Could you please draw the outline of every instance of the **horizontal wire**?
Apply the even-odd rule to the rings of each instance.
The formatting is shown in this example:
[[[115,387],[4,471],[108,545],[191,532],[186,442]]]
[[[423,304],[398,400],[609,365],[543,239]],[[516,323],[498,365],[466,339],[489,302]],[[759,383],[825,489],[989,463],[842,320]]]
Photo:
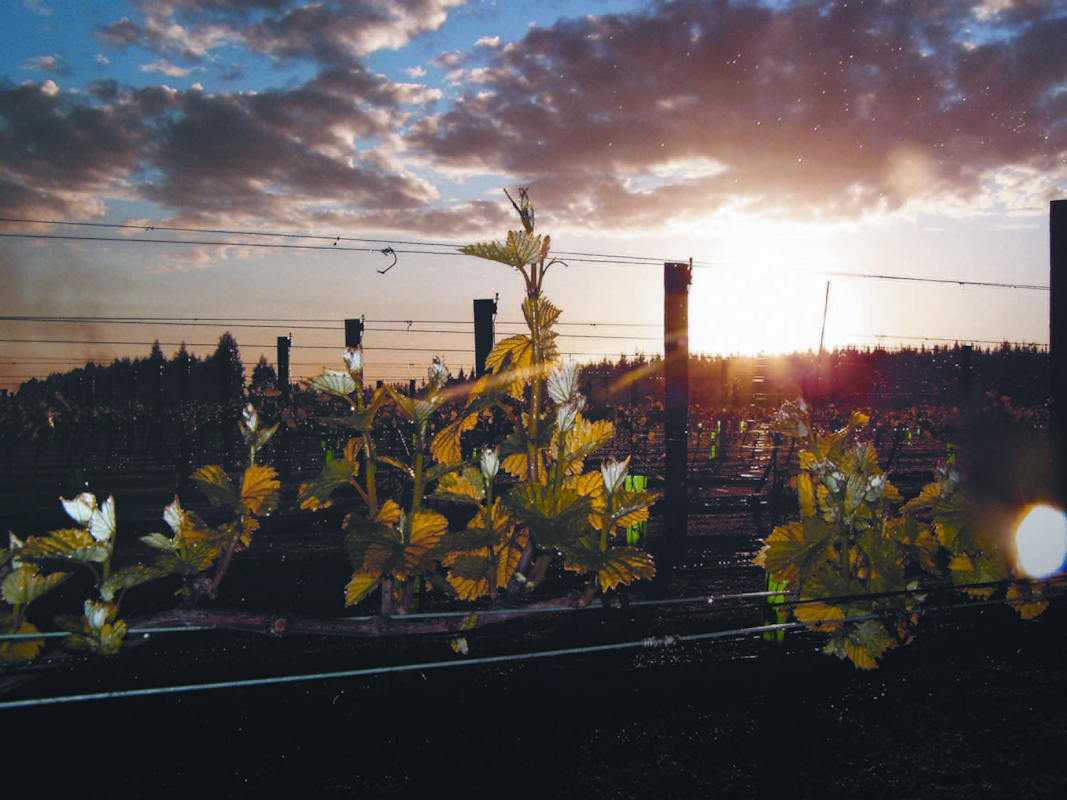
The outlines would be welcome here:
[[[55,240],[96,241],[115,243],[136,243],[213,246],[324,250],[351,252],[377,252],[381,253],[461,256],[460,245],[451,243],[410,241],[277,232],[200,229],[171,226],[141,225],[117,223],[68,222],[64,221],[0,218],[0,222],[13,223],[143,230],[147,232],[156,230],[217,235],[307,239],[331,241],[330,245],[313,245],[255,242],[205,241],[176,239],[96,237],[65,234],[19,233],[0,232],[0,237]],[[931,277],[876,274],[841,271],[817,271],[812,275],[861,279],[946,284],[965,286],[1019,290],[1050,291],[1050,287],[1046,285],[984,281]],[[558,251],[558,255],[566,257],[568,261],[635,266],[657,266],[671,260],[648,256],[627,256],[569,251]],[[384,249],[338,246],[343,241],[391,245]],[[448,247],[448,251],[397,249],[393,244],[422,248],[435,247]],[[691,262],[694,267],[724,269],[721,265],[705,262]]]

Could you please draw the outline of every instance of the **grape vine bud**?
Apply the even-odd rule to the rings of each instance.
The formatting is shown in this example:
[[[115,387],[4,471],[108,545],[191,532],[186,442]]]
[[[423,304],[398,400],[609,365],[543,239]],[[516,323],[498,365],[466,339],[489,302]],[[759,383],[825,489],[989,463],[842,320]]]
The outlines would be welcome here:
[[[499,469],[499,456],[497,448],[486,448],[483,450],[480,463],[481,473],[487,481],[492,481]]]
[[[620,462],[610,459],[603,463],[601,467],[605,490],[608,495],[615,495],[625,484],[629,461],[628,457]]]
[[[107,604],[94,602],[93,600],[87,599],[84,604],[84,611],[90,630],[95,632],[100,631],[107,622],[112,608]]]
[[[578,396],[579,369],[577,364],[573,362],[564,362],[554,366],[548,377],[547,386],[549,395],[554,402],[561,405],[573,402]]]
[[[250,402],[244,407],[242,418],[244,428],[249,432],[256,432],[258,425],[258,416],[254,407]]]
[[[560,434],[564,434],[568,433],[574,428],[580,409],[578,403],[568,403],[557,408],[557,426]]]
[[[348,347],[345,352],[344,357],[349,373],[355,376],[362,372],[363,366],[363,356],[361,347]]]
[[[441,388],[448,379],[448,370],[441,358],[435,355],[428,371],[429,382],[432,390],[435,391]]]

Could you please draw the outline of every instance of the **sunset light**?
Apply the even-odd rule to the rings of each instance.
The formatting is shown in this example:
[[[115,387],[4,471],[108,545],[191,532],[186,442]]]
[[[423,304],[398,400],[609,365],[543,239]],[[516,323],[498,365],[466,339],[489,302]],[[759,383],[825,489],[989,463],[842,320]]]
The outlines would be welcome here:
[[[458,255],[458,246],[493,237],[513,220],[502,188],[529,187],[542,229],[567,265],[550,275],[563,316],[562,350],[579,361],[662,351],[662,263],[694,260],[692,350],[725,356],[841,348],[1048,344],[1048,207],[1067,192],[1065,12],[1061,3],[835,3],[783,0],[499,4],[476,0],[358,3],[120,0],[64,6],[29,0],[0,6],[0,248],[4,287],[0,389],[93,359],[141,358],[156,337],[169,358],[182,341],[204,356],[228,327],[258,323],[275,329],[235,330],[247,362],[272,352],[273,337],[294,332],[297,376],[313,373],[349,316],[412,324],[368,327],[368,376],[409,380],[439,351],[466,370],[472,368],[471,300],[515,296],[504,272]],[[325,333],[298,323],[308,319],[334,321]]]
[[[1014,542],[1020,570],[1027,576],[1034,578],[1046,578],[1061,571],[1067,558],[1067,517],[1062,510],[1048,505],[1035,505],[1030,508],[1022,518],[1015,533]]]

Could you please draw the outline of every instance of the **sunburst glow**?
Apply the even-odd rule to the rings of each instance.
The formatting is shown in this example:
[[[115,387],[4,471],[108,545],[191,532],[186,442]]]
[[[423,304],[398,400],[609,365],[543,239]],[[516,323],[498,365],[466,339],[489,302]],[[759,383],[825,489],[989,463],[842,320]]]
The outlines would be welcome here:
[[[1046,505],[1035,505],[1028,510],[1021,520],[1015,533],[1015,544],[1018,566],[1025,575],[1034,578],[1044,578],[1061,571],[1067,558],[1067,517],[1062,510]]]

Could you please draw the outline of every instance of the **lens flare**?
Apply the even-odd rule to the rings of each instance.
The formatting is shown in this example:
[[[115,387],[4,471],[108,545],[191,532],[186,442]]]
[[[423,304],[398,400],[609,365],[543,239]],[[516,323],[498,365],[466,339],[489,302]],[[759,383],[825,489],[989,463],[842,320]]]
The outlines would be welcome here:
[[[1067,517],[1062,510],[1046,505],[1034,505],[1023,517],[1015,532],[1015,544],[1018,566],[1025,575],[1034,578],[1045,578],[1062,570],[1067,556]]]

